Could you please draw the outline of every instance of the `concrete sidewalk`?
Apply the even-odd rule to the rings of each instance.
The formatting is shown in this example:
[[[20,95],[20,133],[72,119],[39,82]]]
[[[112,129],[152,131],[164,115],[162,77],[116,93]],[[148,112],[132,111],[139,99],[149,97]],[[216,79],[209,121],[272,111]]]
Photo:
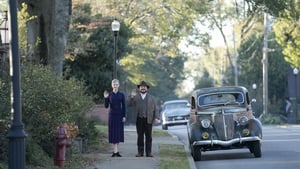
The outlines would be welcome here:
[[[119,151],[122,157],[111,157],[111,153],[101,153],[97,155],[101,156],[102,161],[96,161],[85,169],[117,169],[121,168],[132,169],[158,169],[160,161],[159,156],[159,144],[173,144],[184,145],[175,137],[153,137],[152,151],[153,157],[134,157],[137,153],[137,148],[136,144],[137,138],[136,133],[135,126],[125,126],[125,142],[120,144]],[[196,169],[194,162],[191,156],[187,152],[187,157],[189,160],[190,166],[188,166],[184,169]]]

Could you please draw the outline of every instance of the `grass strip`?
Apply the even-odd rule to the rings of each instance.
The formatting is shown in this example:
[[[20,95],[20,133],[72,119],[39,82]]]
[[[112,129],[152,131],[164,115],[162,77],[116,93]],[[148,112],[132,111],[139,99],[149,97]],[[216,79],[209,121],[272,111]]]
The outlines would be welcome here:
[[[160,144],[159,146],[160,154],[160,164],[159,169],[190,169],[189,161],[188,161],[186,152],[183,145],[164,144]]]
[[[168,132],[164,130],[156,129],[154,128],[152,131],[152,136],[155,137],[171,137],[171,136]]]

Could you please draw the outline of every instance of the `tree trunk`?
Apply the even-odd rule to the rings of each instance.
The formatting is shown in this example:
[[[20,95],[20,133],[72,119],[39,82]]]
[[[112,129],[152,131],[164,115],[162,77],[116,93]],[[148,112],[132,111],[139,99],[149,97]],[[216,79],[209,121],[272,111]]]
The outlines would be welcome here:
[[[25,2],[28,6],[28,12],[31,16],[35,16],[38,18],[28,23],[27,27],[28,29],[28,45],[34,45],[39,38],[40,42],[37,48],[35,48],[33,53],[32,58],[28,58],[34,63],[48,65],[50,65],[53,71],[54,72],[59,75],[62,75],[63,69],[63,65],[65,48],[66,44],[71,15],[72,0],[42,0],[44,1],[36,0],[19,0],[21,3]]]

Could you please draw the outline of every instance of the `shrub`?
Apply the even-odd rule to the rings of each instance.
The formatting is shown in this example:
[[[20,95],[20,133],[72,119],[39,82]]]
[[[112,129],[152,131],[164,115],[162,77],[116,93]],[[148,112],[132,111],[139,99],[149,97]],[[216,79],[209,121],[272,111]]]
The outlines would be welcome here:
[[[85,114],[94,104],[91,97],[85,94],[86,90],[83,83],[73,78],[66,80],[56,75],[47,67],[41,66],[26,65],[22,68],[21,75],[21,97],[22,114],[25,130],[28,135],[26,143],[26,160],[28,164],[41,165],[47,166],[47,163],[41,163],[37,161],[45,161],[45,159],[54,156],[54,133],[59,125],[63,123],[73,123],[77,125],[79,129],[79,135],[83,136],[88,140],[95,140],[99,138],[99,135],[94,126],[95,122],[86,119]],[[2,85],[0,89],[1,102],[0,111],[0,122],[10,118],[10,103],[9,98],[10,86],[7,79],[6,79],[5,83],[2,77],[1,82]],[[0,123],[1,127],[0,136],[5,136],[7,131],[2,128],[2,123]],[[7,154],[2,155],[0,150],[0,160],[2,161]],[[8,149],[6,144],[3,149]]]
[[[262,123],[265,124],[280,124],[282,123],[279,115],[274,114],[270,113],[266,114],[262,117]]]
[[[8,141],[6,138],[8,128],[10,121],[10,114],[11,116],[10,109],[10,88],[9,77],[3,70],[0,75],[0,119],[0,161],[7,161],[7,151]]]

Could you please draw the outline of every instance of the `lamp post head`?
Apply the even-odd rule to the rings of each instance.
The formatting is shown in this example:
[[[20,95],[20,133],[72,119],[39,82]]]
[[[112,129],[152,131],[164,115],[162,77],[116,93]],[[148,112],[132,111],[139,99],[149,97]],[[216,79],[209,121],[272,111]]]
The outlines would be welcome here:
[[[299,73],[299,70],[296,68],[293,69],[293,74],[296,75]]]
[[[253,89],[256,90],[257,86],[255,82],[252,86]]]
[[[112,23],[112,31],[117,32],[120,30],[120,22],[116,20],[115,19]]]

